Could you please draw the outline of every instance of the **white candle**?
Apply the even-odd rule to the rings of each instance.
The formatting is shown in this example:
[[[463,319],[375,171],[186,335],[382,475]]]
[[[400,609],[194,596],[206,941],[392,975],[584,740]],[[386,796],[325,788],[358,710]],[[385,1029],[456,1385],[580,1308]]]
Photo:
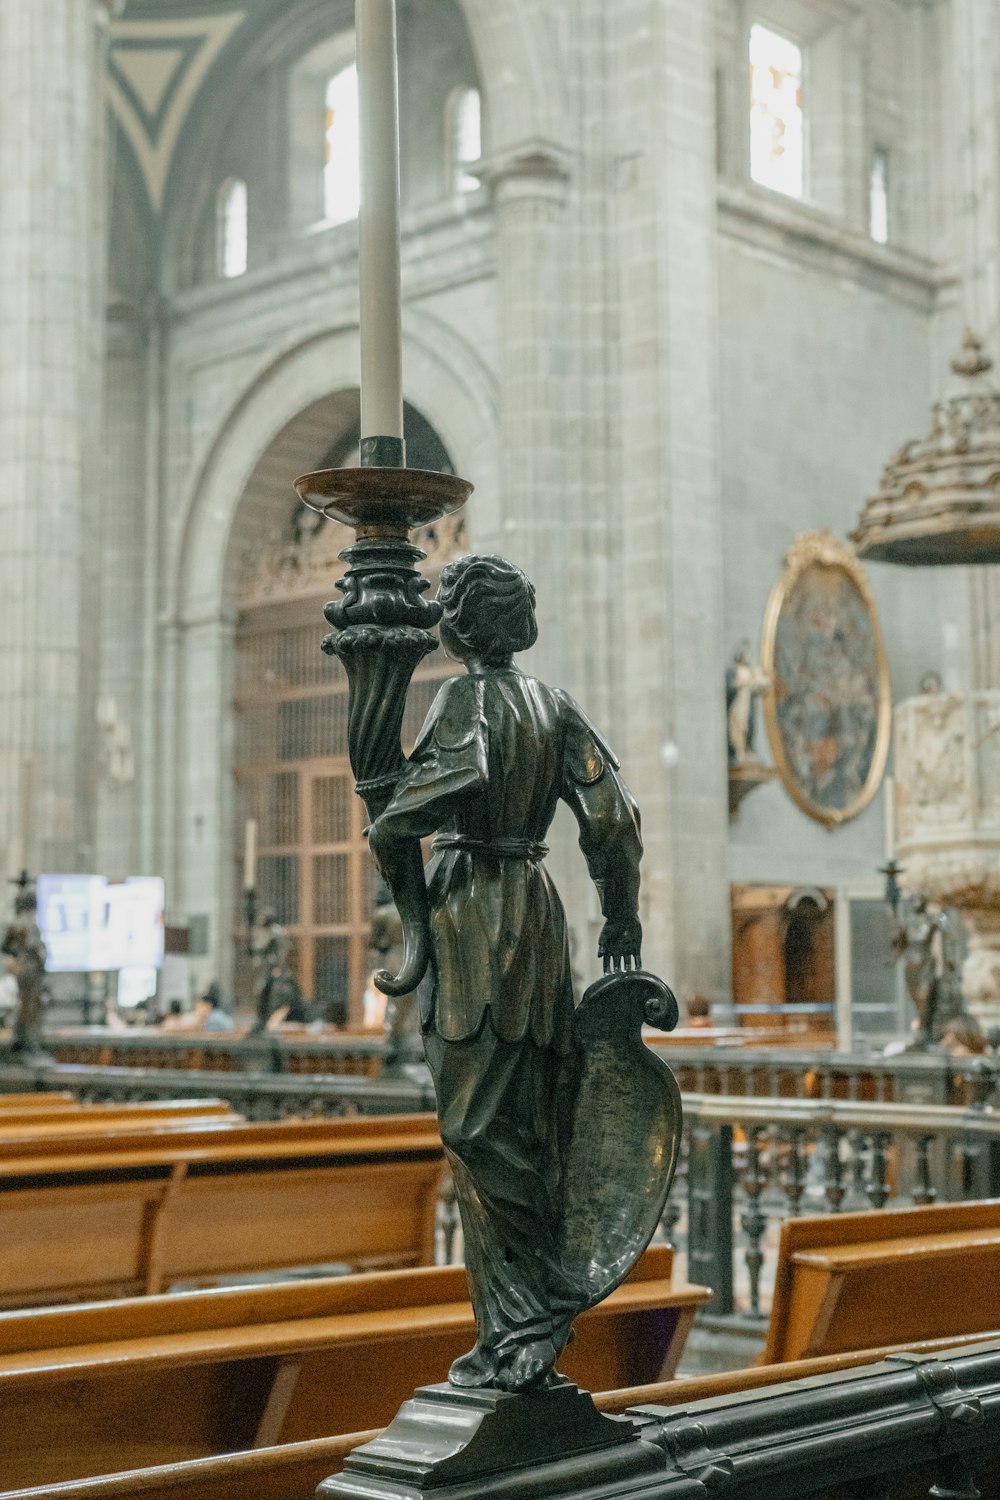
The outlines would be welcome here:
[[[895,809],[895,782],[893,776],[885,776],[883,784],[884,808],[884,821],[885,855],[887,863],[895,860],[896,848]]]
[[[257,841],[258,825],[256,820],[251,819],[246,821],[245,830],[244,869],[244,889],[248,891],[256,889]]]
[[[17,873],[27,869],[31,874],[39,873],[33,869],[34,856],[33,843],[34,830],[33,823],[34,765],[32,757],[26,757],[22,760],[19,793],[19,827],[18,831],[21,863]]]
[[[388,437],[402,440],[403,430],[398,80],[395,0],[356,0],[356,37],[359,95],[361,159],[361,203],[359,219],[360,261],[361,393],[361,438]]]

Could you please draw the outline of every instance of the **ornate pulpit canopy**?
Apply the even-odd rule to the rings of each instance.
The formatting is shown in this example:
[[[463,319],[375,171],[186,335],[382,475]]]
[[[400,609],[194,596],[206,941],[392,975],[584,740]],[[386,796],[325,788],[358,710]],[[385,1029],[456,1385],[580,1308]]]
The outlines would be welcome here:
[[[906,443],[885,466],[879,491],[867,502],[852,538],[863,559],[910,565],[990,564],[1000,562],[1000,395],[988,377],[993,364],[971,331],[967,329],[961,353],[951,364],[954,380],[947,394],[934,404],[930,431],[925,437]]]

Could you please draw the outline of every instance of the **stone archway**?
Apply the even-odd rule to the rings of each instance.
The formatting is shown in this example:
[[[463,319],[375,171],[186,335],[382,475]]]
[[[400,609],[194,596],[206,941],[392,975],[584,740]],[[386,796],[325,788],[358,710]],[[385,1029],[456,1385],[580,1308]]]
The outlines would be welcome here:
[[[501,154],[528,141],[564,144],[567,138],[565,80],[558,63],[560,53],[550,8],[536,0],[459,0],[469,28],[489,117],[491,153]]]
[[[237,802],[233,778],[236,748],[234,714],[237,610],[235,529],[241,505],[248,496],[259,520],[265,519],[271,495],[278,515],[289,517],[294,505],[291,479],[326,460],[344,410],[342,393],[357,386],[357,333],[348,329],[299,343],[272,360],[235,403],[216,435],[188,494],[170,578],[169,620],[164,631],[163,722],[171,727],[173,753],[162,790],[165,825],[174,836],[165,861],[182,912],[208,917],[208,952],[195,960],[197,983],[216,977],[232,982],[233,934],[238,920],[239,873],[234,857]],[[474,536],[495,529],[497,448],[495,398],[492,383],[480,360],[457,336],[428,317],[411,318],[405,364],[423,416],[438,433],[456,467],[477,479],[479,494],[469,519]],[[322,604],[333,578],[312,599],[317,647],[323,633]]]

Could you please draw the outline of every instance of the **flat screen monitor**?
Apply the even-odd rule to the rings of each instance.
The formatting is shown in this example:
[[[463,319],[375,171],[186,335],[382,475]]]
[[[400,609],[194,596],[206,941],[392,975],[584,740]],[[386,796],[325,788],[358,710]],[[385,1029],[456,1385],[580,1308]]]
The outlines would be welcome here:
[[[164,883],[161,877],[132,877],[122,882],[109,882],[105,877],[92,875],[42,875],[38,881],[38,923],[48,951],[48,972],[104,972],[132,968],[159,968],[164,960]]]

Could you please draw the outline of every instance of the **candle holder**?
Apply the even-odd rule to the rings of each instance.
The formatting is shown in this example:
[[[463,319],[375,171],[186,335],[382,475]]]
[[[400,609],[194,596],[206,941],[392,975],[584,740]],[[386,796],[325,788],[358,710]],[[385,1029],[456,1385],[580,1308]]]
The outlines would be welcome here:
[[[424,597],[430,585],[417,569],[427,555],[410,541],[410,533],[462,508],[474,487],[458,476],[437,472],[385,466],[321,471],[301,477],[294,485],[303,503],[318,513],[352,527],[357,541],[340,555],[349,569],[336,586],[344,597],[327,605],[323,614],[335,630],[323,640],[323,649],[343,662],[349,685],[348,746],[356,787],[372,821],[386,808],[405,761],[401,733],[407,691],[415,668],[438,644],[432,632],[442,616],[440,606]],[[402,969],[397,977],[381,971],[376,981],[385,994],[395,997],[411,994],[426,967],[427,955],[408,926]],[[423,900],[423,867],[418,844],[414,846],[396,898],[404,910],[408,893],[416,906]]]
[[[410,541],[410,533],[462,508],[474,486],[455,475],[402,468],[365,467],[316,472],[296,480],[295,488],[306,506],[355,530],[357,541],[340,555],[349,566],[346,576],[335,585],[344,597],[327,605],[323,614],[334,630],[323,642],[324,651],[341,659],[349,680],[349,754],[359,793],[372,819],[384,810],[404,760],[400,736],[407,689],[417,664],[438,645],[432,631],[441,618],[441,607],[423,597],[430,585],[416,567],[427,555]]]
[[[513,671],[513,655],[530,648],[536,634],[533,587],[513,565],[494,557],[465,559],[445,577],[445,609],[429,600],[412,531],[462,507],[472,487],[455,476],[384,466],[310,474],[295,482],[303,503],[355,530],[338,599],[324,609],[332,631],[322,645],[345,664],[349,685],[348,747],[357,787],[374,825],[370,837],[404,927],[400,974],[378,974],[375,983],[390,997],[413,992],[433,959],[434,995],[421,1022],[466,1235],[467,1268],[478,1333],[476,1348],[452,1362],[447,1384],[420,1388],[381,1438],[353,1452],[342,1474],[320,1486],[320,1500],[416,1500],[489,1494],[497,1500],[565,1493],[570,1468],[588,1492],[658,1470],[662,1458],[633,1425],[604,1417],[587,1394],[554,1373],[576,1317],[618,1288],[647,1247],[663,1213],[680,1145],[681,1099],[670,1070],[642,1042],[643,1025],[673,1029],[678,1005],[666,984],[640,969],[638,813],[611,749],[570,698]],[[573,1010],[564,914],[543,867],[551,785],[574,810],[606,920],[598,948],[606,971]],[[407,763],[400,739],[407,691],[415,666],[436,645],[433,629],[444,616],[447,646],[469,671],[443,689],[423,731],[418,763]],[[398,837],[386,832],[434,788],[458,810],[420,818]],[[524,1211],[511,1208],[505,1181],[523,1171],[526,1183],[559,1178],[561,1191],[527,1187]],[[432,915],[419,839],[438,833]],[[519,1122],[520,1100],[526,1088],[548,1090],[532,1121]],[[442,935],[444,910],[471,942],[462,953]],[[454,596],[466,582],[464,613]]]

